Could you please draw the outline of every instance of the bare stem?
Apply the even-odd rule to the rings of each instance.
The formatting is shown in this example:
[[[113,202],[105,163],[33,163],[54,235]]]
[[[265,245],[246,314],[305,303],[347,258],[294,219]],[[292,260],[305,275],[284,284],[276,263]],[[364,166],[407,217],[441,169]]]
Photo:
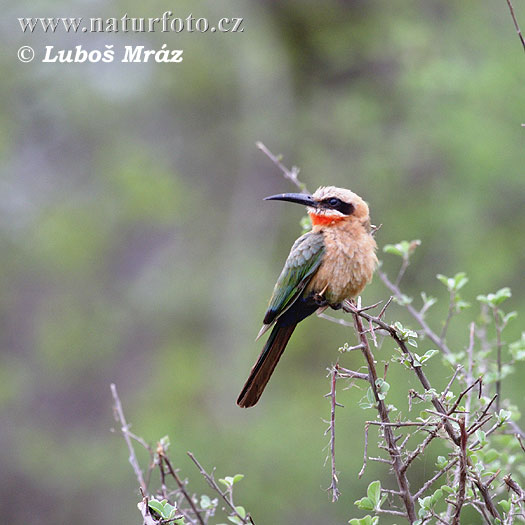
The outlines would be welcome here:
[[[335,460],[335,410],[338,405],[336,401],[336,384],[338,373],[338,365],[336,364],[332,369],[330,373],[331,379],[331,389],[329,395],[331,407],[331,413],[330,424],[328,430],[330,433],[330,440],[329,444],[330,448],[331,468],[331,484],[328,490],[331,491],[332,497],[332,502],[336,502],[340,494],[337,486],[338,482]]]
[[[114,401],[114,416],[116,421],[120,423],[121,427],[121,431],[127,445],[129,453],[129,461],[132,467],[141,489],[145,494],[147,491],[147,486],[135,452],[129,430],[129,426],[125,418],[121,402],[115,384],[111,383],[110,387]]]
[[[525,52],[525,40],[523,36],[515,15],[511,0],[507,0],[507,2],[511,15],[514,25],[518,34],[519,38]]]
[[[496,411],[499,411],[500,407],[501,387],[502,356],[502,341],[501,336],[503,327],[501,323],[499,312],[498,308],[494,307],[492,310],[493,314],[496,332],[496,339],[497,361],[497,370],[496,393],[497,397],[496,402]]]
[[[232,502],[220,488],[217,484],[213,476],[206,471],[191,452],[187,452],[187,454],[197,467],[202,475],[213,490],[218,493],[221,498],[227,505],[230,509],[233,515],[240,519],[243,524],[250,524],[255,525],[250,515],[248,515],[244,518],[240,515],[235,506]]]
[[[185,485],[171,465],[171,463],[165,454],[163,449],[159,451],[159,458],[165,463],[167,467],[169,472],[175,480],[181,492],[186,500],[189,504],[194,514],[198,521],[202,525],[206,525],[202,517],[193,500],[186,490]],[[162,470],[162,463],[161,468]]]
[[[291,170],[286,167],[281,161],[279,156],[274,155],[262,142],[258,141],[256,143],[256,147],[262,151],[282,172],[285,178],[289,180],[300,189],[302,193],[307,193],[306,185],[299,180],[298,176],[300,169],[294,165]]]

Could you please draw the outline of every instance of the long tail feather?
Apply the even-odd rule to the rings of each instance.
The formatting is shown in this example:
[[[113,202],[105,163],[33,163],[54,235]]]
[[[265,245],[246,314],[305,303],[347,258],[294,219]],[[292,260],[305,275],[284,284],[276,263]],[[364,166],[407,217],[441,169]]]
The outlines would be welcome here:
[[[276,323],[257,361],[253,367],[247,380],[237,400],[237,404],[241,407],[246,408],[254,406],[258,401],[264,390],[285,348],[297,324],[282,326]]]

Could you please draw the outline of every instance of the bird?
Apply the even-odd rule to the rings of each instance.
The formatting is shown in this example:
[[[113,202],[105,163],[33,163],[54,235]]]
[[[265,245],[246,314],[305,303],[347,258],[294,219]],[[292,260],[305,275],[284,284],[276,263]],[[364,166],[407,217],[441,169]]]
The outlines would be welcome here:
[[[285,201],[305,205],[312,224],[311,230],[298,238],[293,245],[280,275],[276,283],[257,339],[273,326],[272,330],[237,400],[237,405],[244,408],[252,407],[258,402],[297,324],[315,312],[320,313],[329,307],[338,310],[345,299],[356,298],[371,280],[378,261],[376,255],[377,246],[372,231],[367,202],[350,190],[333,186],[321,186],[313,194],[301,193],[287,193],[269,196],[264,199]]]

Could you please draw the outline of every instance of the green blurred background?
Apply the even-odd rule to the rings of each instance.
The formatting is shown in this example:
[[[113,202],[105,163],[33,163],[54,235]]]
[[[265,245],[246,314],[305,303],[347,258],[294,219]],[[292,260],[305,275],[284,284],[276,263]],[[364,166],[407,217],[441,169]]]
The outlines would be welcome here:
[[[254,342],[271,290],[292,242],[300,232],[301,208],[261,201],[267,195],[294,189],[254,144],[258,139],[301,169],[301,177],[311,190],[328,183],[350,188],[370,202],[373,222],[384,224],[377,236],[378,245],[416,238],[423,240],[405,280],[405,291],[417,297],[422,289],[441,298],[430,321],[438,332],[446,307],[446,291],[434,276],[465,271],[471,279],[462,296],[474,304],[476,295],[510,285],[514,293],[508,308],[522,313],[505,334],[508,342],[519,338],[525,313],[524,232],[525,59],[505,1],[229,1],[162,1],[51,2],[15,2],[5,7],[1,25],[0,198],[0,508],[5,523],[139,523],[137,484],[129,465],[124,440],[114,432],[109,383],[115,382],[134,432],[152,442],[169,433],[173,458],[196,492],[208,490],[184,452],[190,449],[207,468],[216,467],[219,475],[245,474],[236,496],[258,523],[340,524],[363,514],[352,504],[376,477],[393,486],[382,464],[370,464],[362,480],[356,478],[362,462],[363,422],[375,415],[356,407],[365,390],[341,390],[337,426],[337,455],[342,497],[333,505],[324,489],[329,485],[324,418],[329,416],[327,368],[339,358],[342,365],[357,370],[363,363],[357,352],[340,357],[337,350],[345,341],[355,345],[353,331],[313,318],[298,329],[260,405],[248,411],[237,408],[234,401],[262,344]],[[46,34],[22,34],[17,16],[158,17],[167,9],[182,17],[244,17],[244,33]],[[31,44],[41,58],[45,44],[65,49],[80,44],[89,50],[113,44],[185,49],[182,64],[65,64],[21,63],[15,58],[18,47]],[[476,304],[451,324],[449,346],[461,351],[467,339],[467,323],[479,314]],[[391,398],[404,405],[408,387],[419,388],[410,375],[391,369]],[[414,466],[411,479],[415,487],[434,471],[435,450]],[[525,410],[520,382],[523,366],[504,384],[504,392]],[[369,304],[390,295],[378,279],[365,290],[363,301]],[[437,359],[429,373],[437,389],[444,388],[448,371]],[[397,271],[398,262],[392,255],[381,256],[390,275]],[[410,322],[399,306],[391,308],[389,318]],[[525,25],[525,4],[515,0],[516,15]]]

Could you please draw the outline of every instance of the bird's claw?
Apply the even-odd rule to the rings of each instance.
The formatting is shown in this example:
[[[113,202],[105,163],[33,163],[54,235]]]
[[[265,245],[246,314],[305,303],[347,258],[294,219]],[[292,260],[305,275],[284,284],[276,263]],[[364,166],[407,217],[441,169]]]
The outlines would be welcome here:
[[[323,307],[328,305],[328,303],[325,297],[324,298],[322,294],[314,294],[312,298],[313,298],[313,300],[319,307]]]

